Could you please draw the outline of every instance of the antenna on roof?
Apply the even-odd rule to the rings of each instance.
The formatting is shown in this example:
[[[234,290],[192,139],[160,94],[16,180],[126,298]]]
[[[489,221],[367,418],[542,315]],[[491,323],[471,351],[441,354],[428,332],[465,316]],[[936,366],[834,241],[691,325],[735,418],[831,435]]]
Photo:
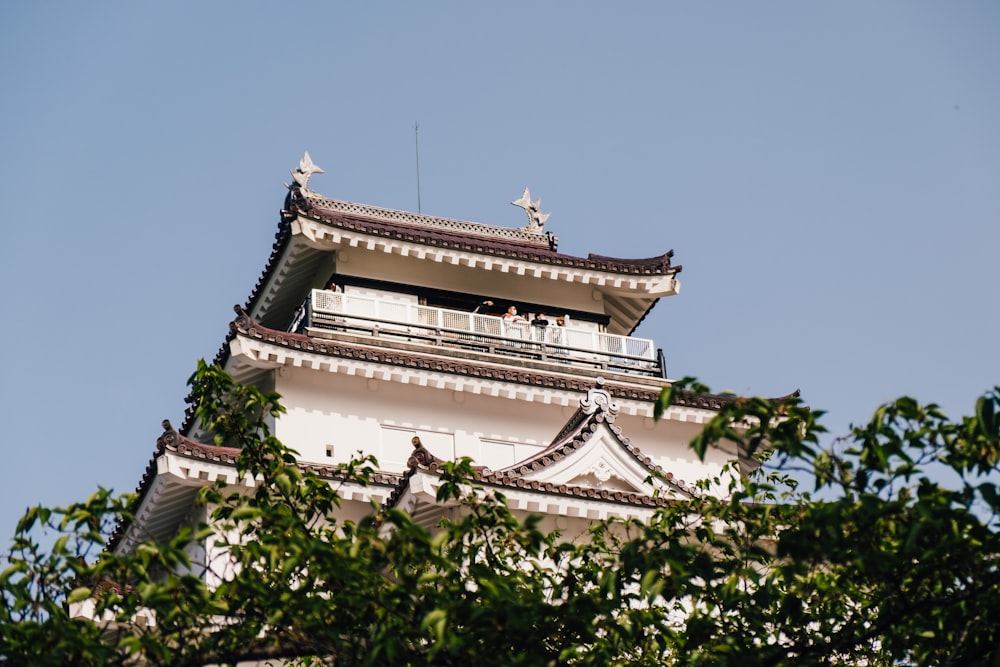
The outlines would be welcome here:
[[[416,167],[416,175],[418,207],[418,213],[421,213],[420,180],[419,167],[419,135],[418,137],[419,126],[416,121],[414,125],[415,141]]]

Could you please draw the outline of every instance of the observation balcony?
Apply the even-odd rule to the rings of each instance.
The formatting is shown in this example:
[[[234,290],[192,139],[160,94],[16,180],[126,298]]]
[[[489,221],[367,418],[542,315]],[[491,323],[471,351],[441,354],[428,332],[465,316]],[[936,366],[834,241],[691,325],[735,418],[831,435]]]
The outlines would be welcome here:
[[[290,331],[303,331],[311,335],[340,332],[359,336],[426,344],[444,348],[491,354],[656,378],[667,378],[662,351],[655,348],[654,340],[606,333],[587,323],[558,326],[551,320],[549,326],[535,326],[526,321],[511,321],[498,316],[422,305],[405,301],[313,289],[291,326]]]

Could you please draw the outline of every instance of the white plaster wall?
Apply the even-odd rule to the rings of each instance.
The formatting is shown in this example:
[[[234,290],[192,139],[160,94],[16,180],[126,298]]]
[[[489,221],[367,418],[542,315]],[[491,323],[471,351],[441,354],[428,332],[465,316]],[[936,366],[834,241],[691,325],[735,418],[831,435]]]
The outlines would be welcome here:
[[[707,453],[704,461],[699,460],[688,443],[703,429],[703,424],[665,419],[656,422],[650,417],[620,414],[616,421],[630,441],[666,471],[672,473],[676,480],[682,480],[688,483],[717,476],[728,461],[727,456],[718,449],[710,449]]]
[[[382,381],[353,376],[286,367],[278,373],[276,387],[288,412],[279,419],[275,433],[287,445],[298,451],[302,460],[323,463],[343,462],[359,452],[376,456],[387,470],[402,470],[406,460],[386,455],[381,446],[385,440],[400,438],[399,431],[413,431],[433,454],[446,460],[467,455],[480,464],[495,468],[514,463],[545,447],[566,421],[567,410],[559,406]],[[496,451],[499,444],[510,448],[509,457]]]
[[[512,465],[548,446],[576,409],[576,405],[561,406],[480,393],[462,392],[286,366],[276,373],[276,388],[289,412],[280,418],[275,433],[284,443],[299,452],[301,460],[329,464],[347,461],[358,454],[375,456],[384,470],[401,472],[412,449],[409,443],[413,435],[419,436],[424,446],[444,461],[468,455],[476,464],[498,469]],[[616,421],[637,448],[676,478],[689,482],[718,475],[727,458],[719,451],[711,451],[705,462],[698,461],[687,444],[702,426],[695,423],[652,419],[620,413]]]

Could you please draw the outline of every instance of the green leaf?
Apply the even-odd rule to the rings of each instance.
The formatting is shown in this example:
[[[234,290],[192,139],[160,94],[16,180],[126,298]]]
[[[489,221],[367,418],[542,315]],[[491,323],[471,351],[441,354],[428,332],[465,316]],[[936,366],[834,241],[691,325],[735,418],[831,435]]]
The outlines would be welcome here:
[[[0,574],[0,585],[6,585],[9,579],[14,575],[20,573],[25,573],[28,569],[28,563],[22,560],[19,560],[14,562],[6,568]]]
[[[976,409],[976,415],[979,427],[984,437],[996,439],[997,435],[997,428],[996,415],[994,409],[994,401],[993,397],[987,396],[982,396],[977,400]]]
[[[429,631],[433,634],[435,642],[439,645],[444,644],[444,638],[448,615],[446,611],[442,609],[434,609],[426,614],[422,620],[420,626],[422,630]]]
[[[674,388],[672,384],[662,388],[658,399],[654,404],[654,420],[659,421],[673,401]]]
[[[313,655],[337,656],[338,664],[592,665],[988,664],[996,660],[997,572],[1000,495],[994,476],[941,475],[937,461],[947,455],[986,469],[997,448],[984,434],[997,425],[997,393],[977,402],[971,415],[951,422],[935,406],[904,399],[888,404],[846,437],[820,449],[818,415],[794,402],[742,397],[724,401],[700,431],[691,427],[693,450],[709,462],[702,468],[684,463],[673,470],[709,470],[694,498],[672,496],[634,511],[646,519],[568,517],[557,532],[552,515],[515,515],[495,489],[475,487],[470,461],[443,464],[438,471],[443,508],[423,505],[417,520],[396,504],[350,502],[350,512],[337,512],[337,485],[373,481],[365,458],[341,467],[332,478],[301,471],[294,452],[268,433],[264,416],[282,411],[276,397],[236,383],[218,367],[198,366],[195,411],[208,433],[241,447],[241,470],[261,484],[200,492],[189,520],[155,540],[134,529],[116,551],[101,551],[100,529],[135,507],[135,499],[98,492],[89,501],[60,509],[29,509],[19,528],[46,528],[47,550],[23,533],[12,541],[0,579],[0,634],[8,664],[121,664],[123,660],[153,664],[211,664],[274,651],[275,661],[299,659],[304,648]],[[94,592],[78,583],[100,579],[129,584],[117,595],[98,596],[98,612],[112,614],[126,629],[142,608],[155,612],[156,630],[110,636],[96,625],[67,617],[62,604],[86,600]],[[821,499],[799,490],[795,476],[811,473],[826,480]],[[760,453],[758,470],[747,472],[735,459],[734,443]],[[658,396],[661,410],[685,388],[703,389],[680,380]]]
[[[658,597],[661,593],[664,587],[665,582],[661,574],[658,570],[650,570],[645,573],[640,583],[640,590],[643,596],[650,599]]]
[[[35,506],[29,508],[19,521],[16,528],[16,533],[21,534],[29,532],[38,518],[39,506]]]
[[[983,498],[990,506],[995,511],[1000,510],[1000,493],[998,493],[996,485],[990,482],[984,482],[978,486],[978,489]]]
[[[66,604],[71,604],[85,600],[92,596],[92,590],[88,587],[78,587],[71,591],[66,600]]]

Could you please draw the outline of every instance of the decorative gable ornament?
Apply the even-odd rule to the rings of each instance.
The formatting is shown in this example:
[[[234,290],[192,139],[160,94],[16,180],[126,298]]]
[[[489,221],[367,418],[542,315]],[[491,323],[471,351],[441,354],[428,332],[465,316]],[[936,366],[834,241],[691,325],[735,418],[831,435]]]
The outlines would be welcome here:
[[[528,482],[542,482],[568,488],[608,491],[651,497],[657,494],[690,496],[692,491],[636,448],[614,422],[620,408],[604,387],[605,379],[598,377],[595,384],[580,401],[580,408],[546,449],[500,473],[509,477],[517,477]]]
[[[549,482],[553,484],[574,487],[610,490],[649,496],[654,494],[656,486],[649,481],[654,469],[635,458],[633,454],[622,447],[620,434],[613,431],[614,427],[604,419],[591,425],[592,430],[584,430],[575,437],[572,445],[554,453],[545,465],[522,474],[523,479]]]
[[[325,171],[313,162],[307,150],[300,162],[298,168],[290,172],[296,185],[303,190],[309,192],[308,187],[309,178],[316,173],[325,173]],[[289,189],[293,187],[286,184]]]
[[[617,403],[613,402],[610,393],[603,388],[605,383],[604,377],[597,377],[595,387],[589,390],[587,396],[581,400],[581,410],[588,415],[592,415],[599,410],[605,413],[605,421],[609,423],[613,423],[619,411],[619,407]]]
[[[527,232],[541,234],[545,223],[552,214],[546,213],[542,214],[540,210],[541,202],[540,198],[532,203],[529,188],[525,187],[522,197],[510,203],[523,209],[526,213],[528,217],[528,225],[523,229]]]

